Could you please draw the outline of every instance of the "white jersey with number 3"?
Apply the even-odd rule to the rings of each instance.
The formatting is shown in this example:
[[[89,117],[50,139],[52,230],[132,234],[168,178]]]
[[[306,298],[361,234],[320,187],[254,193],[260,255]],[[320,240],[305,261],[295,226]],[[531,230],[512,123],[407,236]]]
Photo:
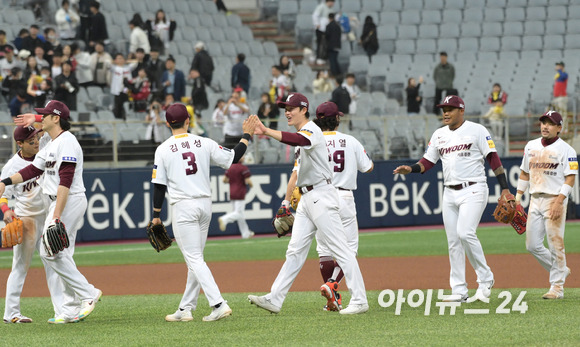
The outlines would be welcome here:
[[[320,128],[313,122],[309,120],[297,133],[310,140],[310,145],[306,146],[301,146],[296,148],[296,161],[297,179],[296,186],[300,187],[319,184],[327,180],[332,180],[332,171],[329,159],[329,152],[326,145],[324,136]]]
[[[186,133],[170,137],[156,149],[151,183],[166,185],[171,204],[183,199],[188,199],[206,197],[211,197],[210,176],[210,166],[211,162],[226,169],[231,166],[234,156],[234,151],[223,147],[210,139]]]
[[[44,171],[44,175],[43,190],[44,194],[56,196],[58,187],[60,184],[59,170],[63,162],[76,163],[74,176],[69,193],[74,194],[84,193],[85,189],[82,176],[83,170],[83,151],[78,141],[74,135],[68,131],[64,131],[54,139],[46,144],[46,146],[39,151],[33,162],[34,166]]]
[[[336,131],[327,131],[323,133],[325,138],[327,147],[330,153],[331,159],[333,163],[333,175],[332,182],[335,187],[351,190],[357,190],[357,179],[358,171],[363,172],[367,172],[372,166],[372,161],[368,156],[361,143],[355,137]]]
[[[524,150],[524,155],[520,169],[530,175],[530,194],[539,193],[558,195],[562,186],[565,181],[565,176],[578,174],[578,161],[576,152],[571,146],[561,139],[556,140],[554,143],[544,147],[540,138],[528,142]]]
[[[441,158],[443,166],[444,185],[454,185],[461,184],[465,182],[486,182],[486,177],[484,165],[485,157],[492,152],[496,152],[495,145],[487,129],[483,126],[466,120],[460,127],[454,130],[450,130],[448,126],[437,129],[432,136],[425,154],[424,158],[435,164]]]
[[[7,186],[3,197],[8,199],[14,196],[15,200],[14,210],[17,216],[23,217],[30,216],[34,216],[43,213],[46,208],[45,201],[42,196],[41,179],[40,177],[36,177],[25,182]],[[3,167],[0,179],[4,179],[11,176],[32,163],[30,161],[22,158],[18,152]]]

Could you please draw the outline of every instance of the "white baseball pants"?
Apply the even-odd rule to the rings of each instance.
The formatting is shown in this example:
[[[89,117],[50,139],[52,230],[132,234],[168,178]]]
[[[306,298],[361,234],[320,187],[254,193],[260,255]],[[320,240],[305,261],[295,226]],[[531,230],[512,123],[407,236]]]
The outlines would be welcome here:
[[[244,216],[245,202],[244,200],[232,200],[233,211],[228,213],[221,217],[223,221],[227,224],[234,222],[237,222],[242,238],[249,238],[251,234],[247,223]]]
[[[533,194],[530,202],[526,233],[526,248],[550,274],[549,281],[552,286],[563,286],[567,275],[566,266],[566,260],[564,242],[565,223],[568,199],[564,199],[563,206],[562,217],[558,220],[549,219],[548,214],[552,203],[556,196],[545,194]],[[547,235],[549,250],[544,246],[544,239]]]
[[[173,231],[178,245],[183,255],[188,267],[188,274],[186,288],[179,307],[184,309],[188,308],[195,309],[200,288],[203,289],[210,306],[214,306],[224,301],[219,289],[209,268],[204,260],[203,254],[208,235],[208,231],[211,218],[211,198],[199,198],[178,201],[173,205],[172,214]]]
[[[337,191],[332,185],[328,184],[316,188],[302,196],[295,218],[290,242],[286,254],[286,260],[271,288],[271,292],[266,296],[274,306],[281,307],[290,288],[305,262],[313,239],[316,232],[319,242],[327,247],[342,269],[351,295],[350,304],[368,304],[364,282],[355,254],[347,244],[347,238],[339,214],[339,199]]]
[[[337,190],[340,200],[339,213],[344,230],[346,234],[348,247],[357,254],[358,250],[359,238],[356,205],[352,191]],[[316,235],[317,247],[317,251],[320,257],[333,255],[326,245],[319,241],[318,232]]]
[[[459,190],[454,190],[450,188],[445,188],[443,196],[443,219],[447,237],[450,263],[450,284],[453,294],[467,295],[467,283],[465,277],[465,255],[468,258],[477,275],[477,281],[480,285],[489,283],[494,279],[492,271],[487,264],[481,244],[475,233],[488,200],[489,191],[486,183],[477,183]]]
[[[39,251],[40,241],[46,216],[45,214],[27,217],[20,217],[23,223],[23,243],[13,247],[13,258],[12,269],[6,284],[6,293],[4,319],[9,320],[14,317],[21,315],[20,306],[20,299],[23,288],[29,267],[35,250]],[[45,266],[46,276],[49,283],[55,280],[56,274],[49,266]]]
[[[45,266],[49,266],[58,275],[52,283],[48,279],[48,285],[56,316],[64,315],[67,319],[77,317],[80,310],[81,301],[95,298],[97,294],[97,289],[87,281],[83,274],[79,271],[73,258],[77,232],[82,223],[82,219],[87,209],[87,200],[85,194],[75,194],[69,196],[66,204],[60,219],[64,223],[70,242],[70,246],[57,254],[49,257],[43,245],[40,248],[40,254]],[[52,221],[52,217],[55,209],[56,201],[51,201],[44,225],[43,230],[45,230]]]

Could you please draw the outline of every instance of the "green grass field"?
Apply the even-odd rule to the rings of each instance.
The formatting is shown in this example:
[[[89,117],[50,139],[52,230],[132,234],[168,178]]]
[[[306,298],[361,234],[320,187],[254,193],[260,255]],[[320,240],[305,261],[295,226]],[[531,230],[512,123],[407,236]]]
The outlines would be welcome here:
[[[368,291],[370,310],[367,314],[350,317],[322,311],[323,300],[317,292],[290,292],[281,313],[276,316],[250,305],[246,300],[247,294],[234,293],[224,294],[234,312],[232,317],[216,322],[202,322],[201,318],[211,312],[202,294],[193,322],[165,323],[164,316],[175,311],[180,299],[179,295],[104,296],[93,314],[83,322],[59,326],[48,325],[45,320],[53,314],[49,298],[23,298],[22,303],[25,313],[37,320],[32,324],[0,324],[0,345],[107,346],[183,345],[187,343],[199,345],[238,345],[242,346],[287,345],[297,346],[310,345],[514,345],[537,346],[545,345],[580,346],[580,289],[567,287],[565,300],[549,301],[540,299],[545,289],[510,289],[513,298],[506,308],[510,309],[515,299],[521,291],[526,290],[525,300],[528,306],[527,313],[497,314],[496,310],[504,299],[498,297],[503,290],[494,288],[490,304],[479,303],[463,304],[454,317],[448,313],[440,315],[433,299],[429,316],[424,315],[424,304],[416,309],[403,304],[400,315],[395,315],[395,306],[384,308],[378,305],[379,291]],[[360,234],[360,257],[443,255],[448,254],[444,230],[437,230],[365,233]],[[77,246],[75,258],[79,266],[115,264],[164,263],[183,262],[182,257],[176,246],[157,255],[147,243]],[[208,262],[242,260],[283,259],[288,240],[267,237],[249,240],[227,239],[207,241],[206,258]],[[507,254],[526,253],[523,237],[506,227],[487,227],[477,230],[486,254]],[[568,223],[565,238],[567,253],[580,253],[580,223]],[[490,308],[488,315],[465,315],[464,308]],[[9,268],[11,252],[0,252],[0,267]],[[315,258],[316,254],[313,246],[308,257]],[[36,256],[33,266],[41,266]]]

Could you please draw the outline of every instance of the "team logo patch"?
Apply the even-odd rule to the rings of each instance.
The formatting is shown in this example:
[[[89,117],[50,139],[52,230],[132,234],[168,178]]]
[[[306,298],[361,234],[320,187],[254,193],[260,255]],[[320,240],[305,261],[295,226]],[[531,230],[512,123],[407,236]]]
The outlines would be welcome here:
[[[155,169],[153,169],[152,172],[152,179],[155,179],[156,178],[156,174],[157,170]]]
[[[228,148],[224,148],[226,147],[219,146],[220,149],[230,152],[231,150]]]
[[[578,170],[578,162],[577,158],[571,157],[572,158],[568,158],[569,164],[570,169],[573,170]]]
[[[313,132],[307,129],[300,129],[302,130],[298,131],[298,133],[301,133],[305,135],[310,136],[314,133]]]
[[[495,148],[495,145],[491,137],[492,136],[487,136],[486,138],[489,148]]]
[[[63,158],[62,156],[62,161],[72,162],[76,162],[77,160],[77,158],[68,156],[64,156]]]

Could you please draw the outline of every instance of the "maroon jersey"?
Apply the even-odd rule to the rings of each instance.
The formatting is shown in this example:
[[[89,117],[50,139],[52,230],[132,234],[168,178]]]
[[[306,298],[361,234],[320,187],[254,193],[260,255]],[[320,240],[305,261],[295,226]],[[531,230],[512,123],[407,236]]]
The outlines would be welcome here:
[[[228,177],[230,185],[230,200],[241,200],[245,199],[247,189],[246,188],[245,179],[251,176],[251,173],[248,167],[242,164],[237,163],[231,165],[229,169],[225,171],[225,176]]]

